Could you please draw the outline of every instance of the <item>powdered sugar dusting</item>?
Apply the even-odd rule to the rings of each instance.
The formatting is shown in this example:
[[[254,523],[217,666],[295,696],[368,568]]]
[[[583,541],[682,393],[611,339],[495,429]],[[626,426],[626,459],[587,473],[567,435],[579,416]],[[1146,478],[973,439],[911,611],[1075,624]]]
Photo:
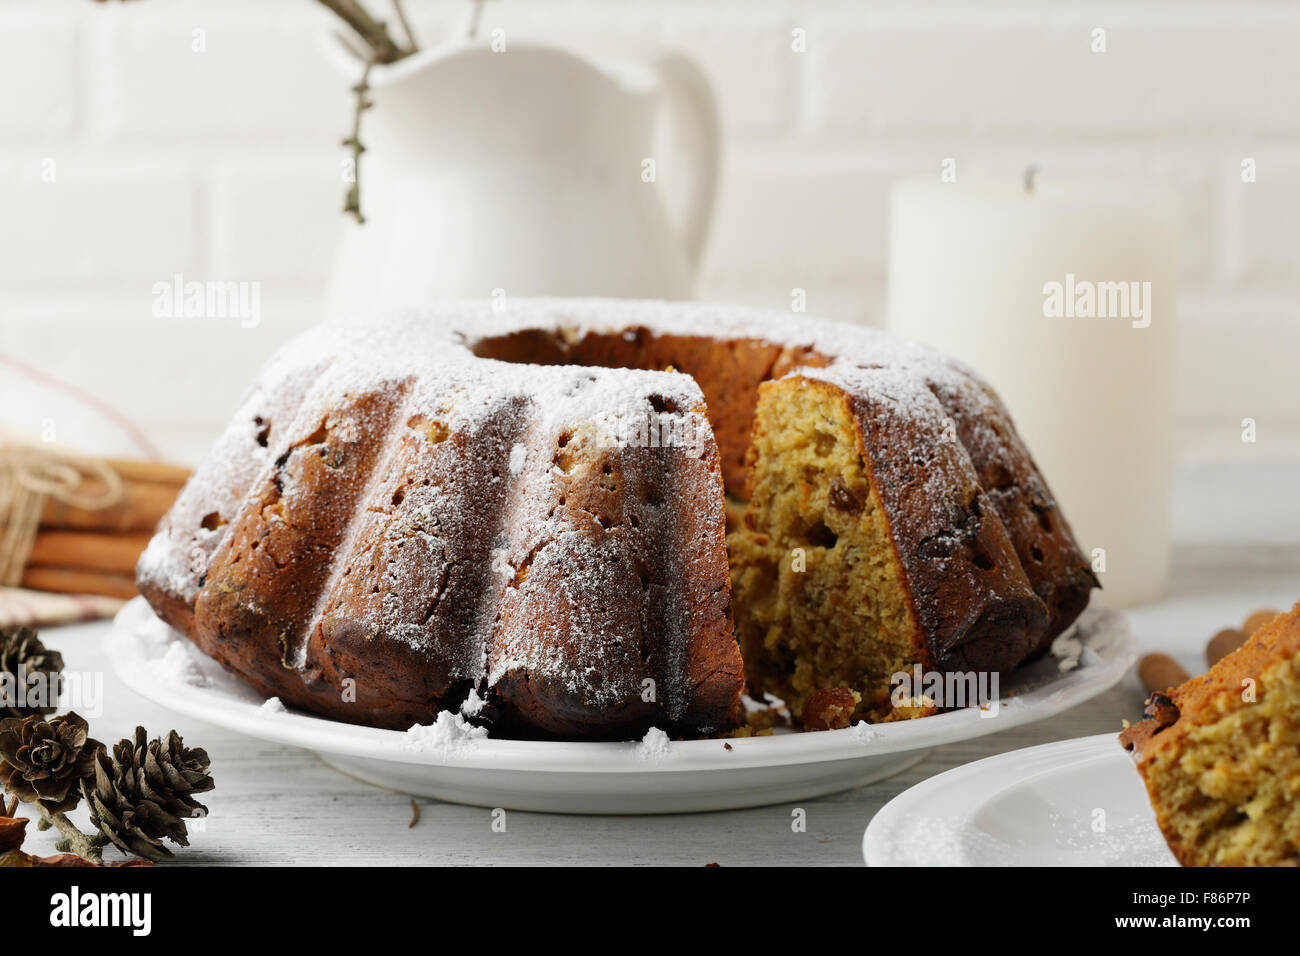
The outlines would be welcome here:
[[[459,712],[461,716],[471,718],[477,716],[482,710],[485,705],[485,701],[481,698],[475,689],[471,689]]]
[[[891,837],[882,859],[872,861],[880,865],[947,866],[1056,865],[1169,866],[1175,862],[1154,820],[1136,818],[1115,823],[1099,833],[1093,826],[1092,810],[1073,812],[1055,808],[1045,808],[1045,816],[1032,838],[996,834],[980,825],[977,818],[956,816],[946,818],[912,813],[898,823],[899,831]]]
[[[151,678],[161,684],[180,683],[195,687],[207,687],[212,682],[203,674],[196,656],[199,652],[187,642],[180,640],[166,623],[151,615],[134,627],[119,629],[124,638],[134,642],[135,650],[142,662],[142,666]]]
[[[202,672],[189,647],[176,640],[169,645],[163,657],[150,662],[147,666],[152,674],[161,682],[177,682],[196,687],[206,687],[211,683]]]
[[[1079,664],[1084,649],[1083,645],[1074,629],[1070,629],[1057,636],[1051,644],[1051,654],[1057,659],[1059,668],[1063,672],[1075,669]]]
[[[464,755],[477,747],[478,742],[488,736],[487,729],[472,725],[461,716],[447,711],[442,711],[433,725],[415,725],[407,730],[403,744],[403,749],[423,753],[435,753],[447,755]]]
[[[859,721],[851,726],[851,732],[856,740],[863,743],[867,743],[876,740],[879,736],[879,731],[866,721]]]
[[[522,443],[516,443],[512,448],[509,463],[510,472],[512,476],[517,476],[522,472],[527,456],[527,446]]]
[[[637,756],[643,760],[660,760],[670,752],[671,741],[666,732],[656,727],[651,727],[637,746]]]
[[[419,653],[450,680],[492,690],[516,680],[559,687],[596,707],[633,698],[652,677],[667,719],[681,719],[693,692],[685,663],[700,597],[664,583],[687,581],[724,543],[681,533],[677,488],[720,487],[717,452],[698,383],[683,373],[618,368],[518,364],[479,357],[474,349],[485,340],[541,328],[570,343],[593,331],[631,334],[631,329],[762,342],[818,353],[830,366],[796,372],[865,389],[931,436],[944,428],[944,409],[931,391],[937,384],[972,389],[967,372],[931,351],[866,328],[735,306],[594,300],[513,300],[504,314],[487,302],[450,304],[433,310],[396,312],[315,328],[282,349],[269,363],[140,562],[140,581],[193,607],[214,554],[240,521],[281,521],[261,515],[269,487],[282,485],[285,501],[295,498],[297,471],[284,465],[324,426],[338,442],[354,441],[373,465],[341,541],[330,541],[314,609],[285,643],[289,663],[304,666],[313,634],[363,629],[372,641],[393,641]],[[604,479],[577,481],[596,459],[606,462],[619,504],[604,510],[570,493]],[[651,617],[658,641],[649,661],[627,651]],[[703,526],[721,527],[722,495],[695,502]],[[696,437],[693,446],[662,447],[639,438],[663,433]],[[254,619],[266,612],[251,587],[237,598]],[[936,467],[929,481],[946,480]]]

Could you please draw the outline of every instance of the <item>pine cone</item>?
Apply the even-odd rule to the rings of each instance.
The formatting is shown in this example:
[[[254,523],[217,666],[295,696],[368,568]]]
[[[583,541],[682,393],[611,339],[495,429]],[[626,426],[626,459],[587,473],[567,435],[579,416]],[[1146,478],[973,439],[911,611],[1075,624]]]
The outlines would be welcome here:
[[[164,838],[188,847],[187,829],[183,819],[206,814],[206,809],[192,795],[213,789],[214,783],[208,774],[209,760],[205,750],[184,748],[181,737],[173,729],[165,743],[159,739],[148,741],[144,727],[137,727],[134,740],[124,739],[114,746],[111,754],[101,750],[96,758],[93,782],[89,777],[82,782],[82,791],[90,807],[92,824],[123,851],[156,861],[172,855],[162,842]]]
[[[0,628],[0,670],[13,676],[13,681],[18,682],[20,667],[25,678],[36,672],[53,675],[63,672],[64,663],[60,653],[46,649],[34,629],[26,627]],[[12,701],[0,699],[0,717],[22,718],[53,713],[57,707],[57,700],[50,700],[45,707],[26,706],[19,708],[15,697]]]
[[[38,803],[51,812],[67,812],[80,803],[81,795],[78,785],[83,777],[91,773],[96,752],[102,751],[103,745],[89,737],[87,722],[74,712],[46,721],[37,715],[22,720],[10,718],[0,722],[0,782],[8,794],[24,802]]]

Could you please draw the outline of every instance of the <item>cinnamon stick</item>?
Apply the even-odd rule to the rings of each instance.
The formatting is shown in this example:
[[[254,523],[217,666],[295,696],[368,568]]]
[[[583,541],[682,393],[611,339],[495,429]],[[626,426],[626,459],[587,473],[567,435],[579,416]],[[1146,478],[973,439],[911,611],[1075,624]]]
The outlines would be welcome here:
[[[24,571],[21,587],[69,594],[92,594],[127,599],[134,597],[137,593],[132,575],[30,565]]]
[[[59,568],[90,570],[129,575],[133,575],[136,563],[152,536],[146,532],[122,533],[118,534],[55,530],[43,530],[38,532],[27,563]]]
[[[174,502],[179,492],[179,486],[174,484],[127,482],[123,485],[123,497],[118,503],[108,508],[97,510],[85,510],[51,500],[46,503],[40,522],[42,528],[104,532],[141,532],[152,531]]]
[[[119,475],[124,482],[132,482],[175,485],[179,487],[185,483],[193,472],[188,468],[163,462],[138,460],[104,459],[106,463]]]

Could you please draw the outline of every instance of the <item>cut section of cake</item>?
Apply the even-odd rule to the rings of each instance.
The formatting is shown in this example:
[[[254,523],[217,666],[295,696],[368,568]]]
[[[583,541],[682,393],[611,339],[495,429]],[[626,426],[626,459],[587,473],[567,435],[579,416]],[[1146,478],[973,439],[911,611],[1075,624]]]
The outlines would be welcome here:
[[[876,721],[916,716],[952,702],[892,698],[896,675],[921,672],[1007,672],[1033,651],[1047,624],[1047,608],[1036,596],[959,440],[945,422],[944,409],[921,381],[897,368],[810,370],[760,386],[749,472],[749,504],[740,529],[730,536],[733,594],[746,613],[738,617],[738,633],[751,687],[784,698],[797,718],[817,692],[843,686],[861,695],[856,716]]]
[[[1119,740],[1134,757],[1167,843],[1181,864],[1192,866],[1300,866],[1300,603],[1255,633],[1241,648],[1220,660],[1210,672],[1149,698],[1143,720],[1125,729]]]

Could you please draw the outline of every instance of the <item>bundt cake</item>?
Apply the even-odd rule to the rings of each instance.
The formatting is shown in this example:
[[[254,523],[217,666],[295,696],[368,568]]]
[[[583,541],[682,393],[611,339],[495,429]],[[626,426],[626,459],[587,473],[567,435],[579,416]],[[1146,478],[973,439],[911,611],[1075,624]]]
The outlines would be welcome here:
[[[1119,740],[1133,755],[1169,847],[1183,866],[1300,866],[1300,602],[1288,613],[1277,617],[1205,674],[1149,698],[1143,720],[1125,729]]]
[[[268,364],[140,560],[138,586],[158,615],[260,691],[310,712],[362,724],[401,729],[462,708],[499,735],[624,740],[655,726],[684,737],[724,732],[741,721],[744,685],[786,697],[796,717],[817,689],[849,687],[863,719],[912,716],[889,705],[889,676],[912,667],[1005,672],[1040,651],[1079,614],[1096,582],[1001,403],[973,373],[933,352],[872,330],[774,313],[696,304],[537,300],[513,302],[504,315],[484,303],[319,327],[286,346]],[[726,494],[739,517],[728,541]]]

